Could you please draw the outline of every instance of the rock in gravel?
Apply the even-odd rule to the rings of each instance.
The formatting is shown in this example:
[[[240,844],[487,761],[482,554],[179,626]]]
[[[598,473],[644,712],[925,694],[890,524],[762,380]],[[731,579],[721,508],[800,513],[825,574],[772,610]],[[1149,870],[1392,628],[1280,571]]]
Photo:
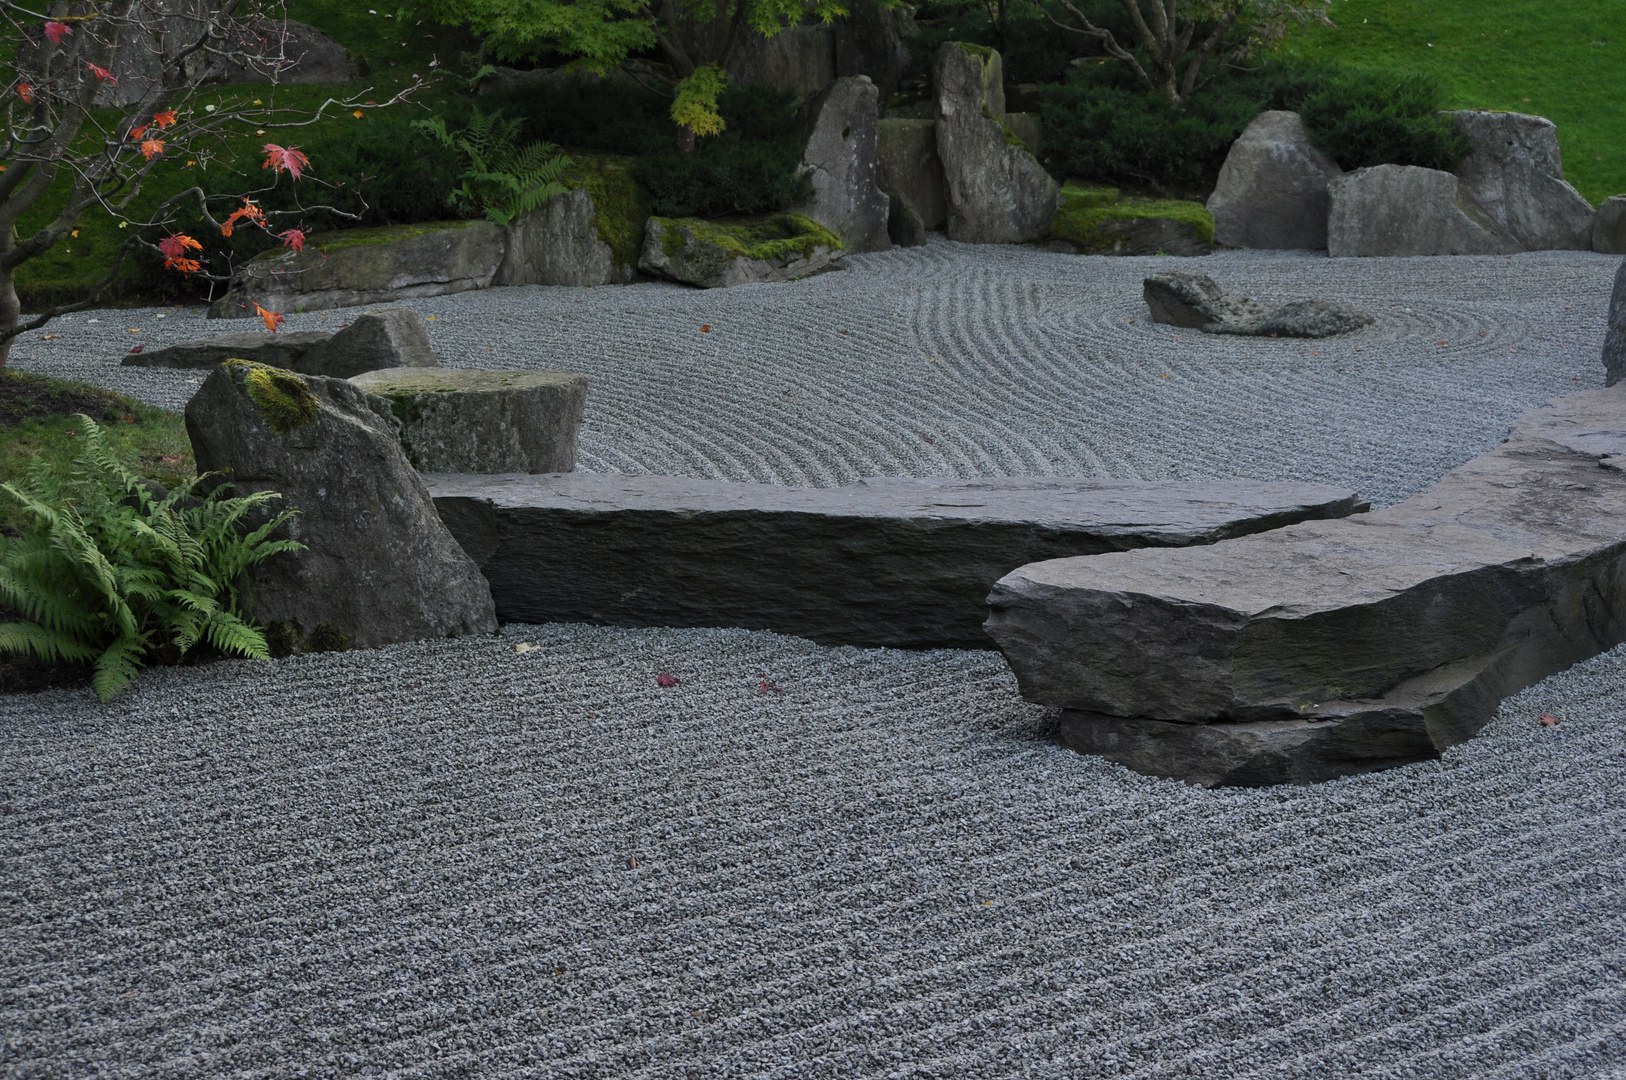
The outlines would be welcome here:
[[[838,77],[825,91],[811,99],[802,107],[801,120],[806,129],[802,167],[810,170],[815,196],[800,212],[837,233],[849,253],[885,251],[891,247],[888,232],[889,198],[877,183],[876,129],[879,112],[877,87],[864,75]]]
[[[1349,332],[1374,323],[1373,316],[1348,306],[1324,300],[1296,301],[1273,309],[1246,295],[1226,294],[1210,276],[1174,271],[1154,275],[1143,280],[1143,294],[1155,322],[1217,334],[1276,337],[1319,338]]]
[[[1626,255],[1626,195],[1617,195],[1609,198],[1599,205],[1594,221],[1592,236],[1592,250],[1604,254]]]
[[[253,619],[273,627],[280,636],[348,643],[357,647],[495,631],[496,623],[490,592],[478,569],[442,524],[423,483],[402,452],[395,425],[372,410],[365,391],[343,380],[304,375],[244,361],[232,361],[215,368],[186,407],[185,418],[199,472],[223,471],[239,494],[273,489],[283,495],[281,506],[301,511],[284,527],[287,536],[308,546],[306,551],[281,554],[248,572]]]
[[[707,288],[793,280],[840,267],[846,253],[839,237],[819,223],[801,214],[777,214],[766,218],[725,224],[694,219],[649,218],[639,267],[647,272],[679,282]]]
[[[1215,241],[1228,246],[1263,249],[1326,249],[1329,202],[1328,184],[1344,172],[1334,161],[1312,144],[1301,116],[1297,112],[1272,110],[1256,116],[1232,146],[1219,173],[1216,187],[1206,204],[1215,221]]]
[[[127,355],[122,361],[123,366],[187,368],[212,367],[234,358],[326,377],[347,378],[367,371],[397,367],[431,367],[439,365],[420,315],[404,307],[386,307],[367,312],[336,333],[310,332],[286,332],[275,334],[251,332],[219,335],[184,342],[151,352]]]
[[[1449,113],[1456,132],[1467,140],[1472,150],[1456,169],[1464,194],[1475,202],[1481,212],[1525,250],[1590,250],[1594,216],[1592,204],[1563,178],[1562,158],[1554,122],[1541,117],[1517,113],[1480,110],[1460,110]]]
[[[926,242],[926,226],[923,218],[908,197],[898,192],[890,192],[889,200],[888,234],[892,245],[900,247],[923,246]]]
[[[557,196],[516,220],[507,232],[507,245],[502,263],[492,282],[497,285],[593,286],[631,280],[633,268],[616,265],[612,248],[601,238],[594,222],[596,210],[592,195],[584,188],[577,188]]]
[[[999,53],[991,48],[962,42],[946,42],[939,50],[935,67],[937,148],[944,170],[947,201],[947,232],[950,239],[974,243],[1022,243],[1037,240],[1047,235],[1056,212],[1059,187],[1005,121],[1002,63]]]
[[[1005,576],[993,587],[988,625],[1029,700],[1063,708],[1062,733],[1076,747],[1146,772],[1208,785],[1305,783],[1437,757],[1487,724],[1504,697],[1626,639],[1626,387],[1573,394],[1522,415],[1505,444],[1455,469],[1432,488],[1386,509],[1333,521],[1314,521],[1200,548],[1137,551],[1032,564]]]
[[[1379,165],[1349,172],[1329,183],[1328,255],[1335,257],[1506,254],[1522,250],[1522,246],[1486,215],[1462,189],[1458,177],[1446,172],[1413,166]]]
[[[1209,483],[1042,479],[871,479],[828,490],[666,477],[571,474],[528,477],[426,476],[442,518],[489,579],[501,620],[521,622],[581,621],[633,626],[732,626],[779,631],[829,643],[905,647],[989,648],[982,626],[988,587],[1002,574],[1037,557],[1207,543],[1314,517],[1343,515],[1365,508],[1352,492],[1317,485],[1233,481]]]
[[[888,118],[877,121],[877,182],[883,190],[900,194],[913,204],[927,230],[943,228],[947,220],[947,203],[943,165],[938,155],[935,120],[929,119],[906,118]]]
[[[1606,386],[1613,386],[1626,376],[1626,261],[1623,261],[1615,276],[1607,318],[1607,328],[1602,353],[1602,359],[1605,369]]]
[[[553,371],[489,371],[438,368],[427,370],[374,371],[351,379],[353,384],[387,402],[388,412],[400,423],[399,441],[410,462],[420,473],[561,473],[573,470],[588,384],[584,375]]]
[[[282,368],[293,368],[312,347],[327,342],[331,335],[323,332],[304,332],[288,331],[275,334],[252,331],[217,335],[178,343],[174,345],[123,357],[120,364],[133,367],[212,368],[233,357]]]

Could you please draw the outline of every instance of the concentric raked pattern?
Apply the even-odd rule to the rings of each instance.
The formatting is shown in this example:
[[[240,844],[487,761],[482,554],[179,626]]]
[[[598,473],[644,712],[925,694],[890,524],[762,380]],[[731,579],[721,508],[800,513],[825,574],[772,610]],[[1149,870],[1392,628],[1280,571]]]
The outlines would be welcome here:
[[[1626,651],[1599,657],[1509,700],[1482,736],[1431,763],[1304,788],[1204,791],[1135,775],[1059,746],[1048,714],[1023,702],[997,653],[831,649],[765,633],[553,626],[368,652],[154,671],[110,706],[64,691],[0,700],[0,1076],[14,1077],[1060,1077],[1616,1077],[1626,1069]],[[1086,259],[935,243],[800,284],[699,293],[664,287],[501,290],[421,304],[450,363],[582,370],[592,378],[583,467],[827,484],[874,473],[1076,472],[1129,476],[1279,476],[1339,482],[1391,501],[1497,442],[1517,409],[1602,378],[1596,353],[1611,262],[1585,255],[1373,261],[1221,256],[1202,265],[1224,284],[1280,299],[1324,295],[1372,309],[1380,322],[1355,338],[1314,343],[1222,340],[1146,325],[1138,278],[1162,261]],[[198,333],[202,322],[125,310],[19,347],[25,364],[177,400],[194,374],[119,370],[94,350]]]

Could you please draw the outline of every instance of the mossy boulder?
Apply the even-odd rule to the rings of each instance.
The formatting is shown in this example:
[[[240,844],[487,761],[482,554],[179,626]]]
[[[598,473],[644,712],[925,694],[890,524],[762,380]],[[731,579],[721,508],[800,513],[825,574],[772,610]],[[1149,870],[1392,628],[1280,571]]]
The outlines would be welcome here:
[[[571,190],[521,218],[508,231],[508,248],[494,283],[582,286],[629,282],[636,276],[645,223],[650,213],[650,195],[632,178],[633,159],[611,155],[572,154],[573,163],[560,180]]]
[[[709,288],[761,282],[788,281],[838,267],[846,252],[837,234],[802,214],[783,213],[763,217],[722,222],[652,217],[647,224],[640,269],[679,282]]]
[[[1178,200],[1157,200],[1123,196],[1118,189],[1069,183],[1061,189],[1058,209],[1051,227],[1052,247],[1084,254],[1126,255],[1206,255],[1213,250],[1214,218],[1200,203]]]

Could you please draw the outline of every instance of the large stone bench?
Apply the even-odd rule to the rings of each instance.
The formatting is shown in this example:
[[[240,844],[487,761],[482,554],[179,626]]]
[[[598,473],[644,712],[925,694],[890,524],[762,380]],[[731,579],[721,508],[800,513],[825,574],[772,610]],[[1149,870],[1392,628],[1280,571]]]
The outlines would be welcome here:
[[[558,476],[425,476],[443,520],[487,576],[502,621],[579,621],[637,626],[734,626],[785,632],[828,643],[909,647],[991,647],[982,629],[988,586],[1003,573],[1037,559],[1156,546],[1203,544],[1312,518],[1344,515],[1364,507],[1352,492],[1317,485],[1231,481],[1210,484],[1066,479],[873,479],[827,490],[663,477],[574,474]]]
[[[997,581],[987,628],[1015,671],[1025,698],[1063,708],[1061,730],[1069,745],[1145,772],[1210,785],[1303,783],[1429,759],[1478,732],[1508,695],[1626,639],[1626,386],[1575,394],[1521,416],[1506,444],[1455,469],[1432,488],[1393,507],[1336,521],[1314,521],[1200,548],[1137,551],[1029,564]]]

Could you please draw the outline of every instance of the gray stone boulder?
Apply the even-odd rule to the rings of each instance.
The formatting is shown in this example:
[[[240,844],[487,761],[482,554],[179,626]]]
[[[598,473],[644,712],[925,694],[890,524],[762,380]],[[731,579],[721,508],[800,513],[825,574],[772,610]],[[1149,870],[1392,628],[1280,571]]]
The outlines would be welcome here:
[[[1463,110],[1450,113],[1454,128],[1471,145],[1471,152],[1456,168],[1465,195],[1474,201],[1481,213],[1525,250],[1590,250],[1594,211],[1589,201],[1563,179],[1562,159],[1554,123],[1544,118],[1519,113]]]
[[[451,221],[425,224],[336,231],[313,236],[302,253],[276,249],[250,260],[233,292],[209,310],[212,318],[255,317],[254,303],[279,313],[393,302],[409,298],[451,294],[492,285],[505,257],[507,238],[505,229],[489,221]]]
[[[976,243],[1025,243],[1046,237],[1056,212],[1059,187],[1006,123],[1001,59],[995,50],[965,43],[947,42],[939,50],[935,66],[937,146],[944,170],[947,201],[947,232],[950,239]]]
[[[1246,295],[1226,294],[1213,279],[1203,275],[1174,271],[1145,278],[1142,291],[1154,322],[1199,330],[1207,333],[1270,337],[1321,338],[1349,332],[1373,324],[1373,317],[1349,306],[1322,300],[1299,301],[1272,308]]]
[[[1606,386],[1613,386],[1626,377],[1626,262],[1623,262],[1615,277],[1607,318],[1606,334],[1602,352],[1602,358],[1605,370]]]
[[[809,100],[801,111],[805,135],[802,167],[810,169],[815,198],[800,211],[837,233],[849,253],[883,251],[891,247],[888,235],[889,198],[877,184],[876,129],[879,109],[877,87],[864,75],[837,78],[826,90]]]
[[[1136,551],[1032,564],[1007,575],[991,591],[988,630],[1007,657],[1026,699],[1062,708],[1061,731],[1069,744],[1145,772],[1207,785],[1303,783],[1430,759],[1476,733],[1495,713],[1500,699],[1626,639],[1626,386],[1571,395],[1521,416],[1504,445],[1453,470],[1432,488],[1395,506],[1334,521],[1313,521],[1199,548]]]
[[[877,184],[885,191],[898,194],[907,199],[921,217],[924,229],[931,230],[944,228],[947,220],[947,200],[942,162],[938,155],[935,119],[884,119],[877,122]]]
[[[273,334],[262,331],[223,334],[181,342],[170,346],[123,357],[122,366],[198,369],[215,367],[229,359],[238,358],[275,367],[292,369],[312,347],[324,343],[331,337],[330,333],[289,331]]]
[[[1326,249],[1329,206],[1328,184],[1344,173],[1337,163],[1313,145],[1299,113],[1272,110],[1258,115],[1231,147],[1219,174],[1216,187],[1206,204],[1215,221],[1215,241],[1228,246],[1264,249]]]
[[[573,470],[588,386],[586,376],[556,371],[490,371],[436,368],[375,371],[352,378],[350,382],[381,401],[398,424],[400,444],[411,464],[421,473],[561,473]]]
[[[1024,147],[1037,159],[1041,157],[1043,152],[1043,129],[1040,114],[1036,112],[1007,112],[1005,116],[1006,127],[1019,139]]]
[[[425,477],[444,521],[485,573],[504,622],[582,621],[637,626],[732,626],[773,630],[825,642],[875,646],[987,648],[984,598],[994,579],[1041,553],[1078,554],[1160,545],[1203,544],[1318,516],[1337,516],[1362,507],[1351,492],[1314,485],[1234,481],[1215,484],[1065,479],[872,479],[829,490],[663,477],[571,474],[535,477],[434,475]]]
[[[1458,178],[1450,173],[1413,166],[1381,165],[1349,172],[1329,183],[1330,204],[1327,246],[1332,257],[1505,254],[1523,250],[1515,240],[1481,212],[1476,203],[1462,191]]]
[[[768,38],[750,27],[742,28],[726,65],[729,81],[737,85],[770,87],[792,91],[800,99],[805,100],[823,91],[836,79],[836,28],[828,23],[791,26]],[[704,55],[708,44],[700,40],[713,32],[709,21],[685,20],[692,55]]]
[[[754,221],[724,224],[694,219],[670,219],[653,217],[648,220],[640,269],[667,279],[706,288],[793,280],[840,267],[845,251],[839,237],[819,223],[799,214],[779,214]]]
[[[284,525],[285,535],[308,546],[255,567],[248,575],[253,617],[285,640],[311,635],[362,647],[496,630],[491,594],[477,568],[442,525],[424,485],[403,454],[393,425],[372,410],[365,392],[349,383],[238,361],[225,364],[212,371],[186,408],[186,424],[200,473],[222,471],[239,494],[274,489],[300,514]]]
[[[1593,227],[1591,247],[1593,251],[1605,254],[1626,255],[1626,195],[1617,195],[1607,199],[1598,207]]]
[[[230,359],[241,359],[308,374],[344,378],[382,368],[409,367],[433,367],[438,365],[421,316],[407,308],[389,307],[366,312],[337,332],[233,333],[179,343],[167,348],[125,356],[123,366],[190,368],[213,367]]]
[[[508,229],[503,259],[492,280],[493,285],[593,286],[630,281],[634,275],[631,266],[617,266],[612,248],[602,239],[594,222],[596,209],[591,194],[582,187],[557,196],[514,222]]]
[[[917,32],[912,9],[907,5],[885,7],[875,0],[855,0],[847,5],[848,14],[834,22],[835,72],[837,77],[865,75],[875,83],[880,93],[880,101],[885,102],[898,92],[910,59],[909,41]]]
[[[240,55],[252,58],[246,65],[227,61],[220,69],[221,80],[230,83],[298,85],[346,83],[359,78],[358,66],[347,49],[308,24],[285,18],[263,18],[256,21],[235,47]]]
[[[906,247],[925,245],[927,229],[923,218],[908,198],[900,193],[894,192],[889,195],[888,235],[893,246]]]

